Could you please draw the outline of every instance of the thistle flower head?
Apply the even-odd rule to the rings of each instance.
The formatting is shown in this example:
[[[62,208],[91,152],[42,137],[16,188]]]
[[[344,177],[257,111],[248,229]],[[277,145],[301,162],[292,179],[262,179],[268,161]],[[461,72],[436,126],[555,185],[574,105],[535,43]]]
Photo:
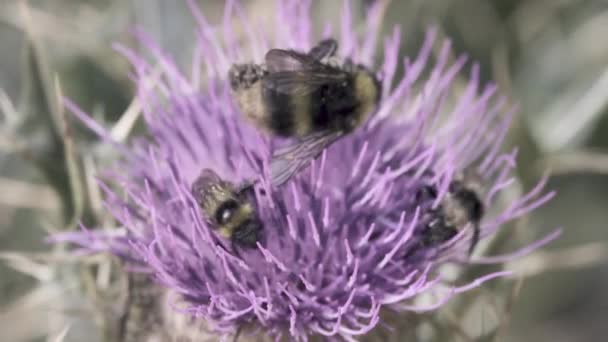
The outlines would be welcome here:
[[[88,250],[108,250],[149,273],[188,304],[175,310],[208,322],[212,328],[225,335],[235,331],[240,325],[253,322],[273,336],[287,335],[298,340],[313,335],[340,336],[346,339],[366,333],[378,325],[380,309],[389,308],[398,311],[423,311],[437,309],[451,297],[505,272],[487,274],[466,285],[450,285],[437,270],[444,262],[466,262],[473,231],[471,222],[451,236],[431,245],[425,240],[430,222],[450,192],[450,186],[464,174],[475,174],[485,189],[479,195],[484,208],[493,208],[501,191],[511,185],[517,150],[503,153],[501,147],[510,123],[511,111],[492,85],[480,85],[478,66],[473,65],[466,81],[462,80],[466,57],[451,58],[450,42],[437,43],[435,30],[428,33],[417,55],[400,59],[399,50],[402,40],[398,29],[386,37],[378,37],[384,1],[373,2],[362,31],[354,31],[349,2],[345,2],[339,29],[328,23],[322,37],[314,37],[309,14],[310,1],[279,1],[276,27],[283,28],[270,34],[259,30],[234,1],[228,1],[222,24],[216,27],[210,25],[196,6],[190,3],[199,26],[192,70],[183,70],[144,33],[136,32],[138,39],[155,56],[152,64],[126,47],[117,47],[133,64],[138,97],[150,135],[126,145],[115,144],[123,156],[122,162],[103,179],[107,208],[125,229],[125,234],[112,236],[88,231],[58,237],[76,242]],[[280,188],[270,186],[268,164],[275,141],[246,122],[233,101],[226,76],[231,63],[261,61],[266,50],[276,47],[308,51],[320,38],[334,36],[339,42],[338,55],[378,71],[382,81],[382,98],[377,112],[361,127],[324,150],[320,157]],[[212,169],[225,180],[236,183],[255,179],[255,208],[264,228],[263,235],[256,248],[234,250],[210,227],[190,189],[202,169]],[[506,210],[485,215],[479,226],[481,239],[492,235],[506,222],[527,213],[547,201],[553,194],[543,194],[543,181],[529,193],[509,203]],[[66,100],[69,109],[103,137],[112,139],[74,104]],[[413,300],[422,293],[437,293],[434,304],[418,307]],[[237,20],[246,32],[247,42],[238,42],[230,23]],[[520,254],[535,248],[549,240],[552,236],[524,248]],[[430,186],[436,193],[432,196],[421,196],[421,190]],[[156,65],[160,66],[161,76],[151,83]],[[439,45],[438,55],[432,58],[432,47]],[[397,67],[404,67],[404,76],[398,78]],[[487,258],[488,263],[502,258]]]

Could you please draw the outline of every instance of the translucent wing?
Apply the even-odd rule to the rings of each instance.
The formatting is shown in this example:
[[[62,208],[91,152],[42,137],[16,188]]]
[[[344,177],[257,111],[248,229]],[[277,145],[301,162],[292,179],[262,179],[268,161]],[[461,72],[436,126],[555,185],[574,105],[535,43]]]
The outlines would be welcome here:
[[[195,198],[200,199],[205,197],[209,191],[212,186],[216,186],[222,183],[222,179],[213,170],[209,169],[203,169],[199,175],[195,180],[192,185],[191,189],[193,194]]]
[[[309,51],[308,56],[318,61],[324,59],[322,58],[330,57],[334,56],[337,49],[338,45],[337,41],[333,39],[325,39],[320,42]]]
[[[307,55],[292,50],[272,49],[266,53],[265,58],[266,67],[268,72],[272,73],[276,72],[295,71],[307,70],[312,68],[316,62],[314,59]]]
[[[277,72],[270,74],[263,79],[263,88],[280,93],[292,95],[303,95],[312,93],[321,87],[346,81],[347,75],[339,70],[329,69],[319,69],[321,70],[298,71],[293,71]]]
[[[214,203],[218,201],[218,198],[224,198],[231,197],[231,194],[234,193],[234,185],[231,183],[222,179],[217,173],[210,169],[203,169],[199,175],[194,181],[191,187],[191,193],[198,203],[200,205],[207,211]]]
[[[294,175],[305,167],[323,151],[323,149],[330,145],[343,135],[343,132],[324,131],[318,133],[312,134],[297,142],[274,151],[270,164],[272,183],[275,186],[279,186],[285,183]]]

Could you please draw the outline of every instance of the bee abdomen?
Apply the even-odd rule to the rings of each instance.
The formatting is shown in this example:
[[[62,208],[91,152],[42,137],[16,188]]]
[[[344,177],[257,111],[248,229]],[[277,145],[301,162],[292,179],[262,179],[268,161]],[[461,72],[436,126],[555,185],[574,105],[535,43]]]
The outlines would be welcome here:
[[[348,80],[343,83],[323,86],[313,93],[310,100],[312,126],[315,131],[329,130],[350,131],[349,121],[355,114],[358,106],[358,102],[352,88],[352,80]]]
[[[295,116],[295,107],[287,96],[273,92],[272,93],[272,99],[267,102],[271,107],[269,125],[271,130],[277,135],[286,137],[295,135],[297,127],[297,124]]]
[[[308,95],[302,95],[294,96],[263,87],[263,100],[268,109],[269,120],[267,125],[274,134],[285,137],[302,137],[311,133],[311,97]]]

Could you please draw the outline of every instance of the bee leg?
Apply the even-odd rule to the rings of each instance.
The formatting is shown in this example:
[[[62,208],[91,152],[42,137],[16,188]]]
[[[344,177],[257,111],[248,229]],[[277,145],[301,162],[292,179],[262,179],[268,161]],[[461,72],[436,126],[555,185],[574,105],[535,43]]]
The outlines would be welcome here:
[[[234,255],[240,259],[242,259],[241,255],[239,251],[238,245],[233,238],[232,240],[231,238],[231,248]]]
[[[480,227],[479,223],[475,223],[473,226],[473,235],[471,239],[471,243],[469,247],[468,254],[470,256],[471,256],[473,252],[475,247],[479,241],[480,237]]]

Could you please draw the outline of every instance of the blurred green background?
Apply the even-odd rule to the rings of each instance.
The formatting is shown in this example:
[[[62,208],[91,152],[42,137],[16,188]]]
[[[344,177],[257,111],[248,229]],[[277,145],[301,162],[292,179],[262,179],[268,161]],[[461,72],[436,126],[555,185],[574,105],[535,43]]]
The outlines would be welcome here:
[[[608,233],[608,155],[603,154],[608,145],[608,1],[602,0],[410,0],[391,2],[382,29],[389,34],[395,25],[401,25],[404,54],[414,55],[426,27],[439,23],[441,35],[453,38],[455,52],[464,52],[480,63],[483,80],[496,80],[501,90],[520,110],[507,143],[521,147],[518,172],[525,190],[548,169],[552,170],[550,188],[558,190],[558,196],[516,229],[519,243],[534,240],[558,226],[565,227],[562,237],[540,253],[507,266],[526,274],[510,311],[510,324],[501,338],[507,341],[599,341],[608,336]],[[59,107],[57,86],[107,127],[129,126],[125,112],[132,101],[133,87],[128,77],[129,64],[110,47],[116,41],[138,48],[128,30],[136,25],[145,29],[185,67],[191,60],[195,24],[185,2],[160,0],[49,0],[27,1],[0,0],[0,257],[0,341],[29,341],[50,339],[61,332],[62,326],[54,321],[57,312],[71,311],[71,317],[87,310],[65,283],[79,290],[82,286],[70,272],[77,273],[78,267],[53,267],[57,253],[50,253],[44,239],[48,232],[73,227],[77,218],[93,224],[106,223],[91,176],[113,154]],[[315,21],[338,20],[341,2],[314,1],[313,14]],[[70,341],[94,341],[90,320],[71,321]],[[256,16],[273,15],[273,1],[244,1],[245,10]],[[223,10],[223,0],[198,2],[212,23],[220,20]],[[356,22],[365,17],[365,5],[373,1],[353,0]],[[484,329],[481,317],[470,329]]]

